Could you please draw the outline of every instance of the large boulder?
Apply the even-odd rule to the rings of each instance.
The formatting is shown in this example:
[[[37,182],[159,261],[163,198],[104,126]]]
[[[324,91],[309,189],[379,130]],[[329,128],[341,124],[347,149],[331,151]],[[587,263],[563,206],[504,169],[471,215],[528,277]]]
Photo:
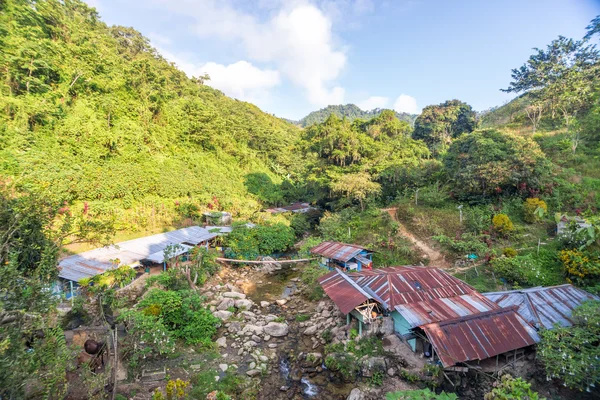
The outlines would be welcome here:
[[[352,389],[352,390],[347,398],[347,400],[363,400],[365,399],[365,395],[364,394],[360,389],[356,388]]]
[[[270,322],[265,326],[263,328],[264,332],[268,335],[272,336],[273,337],[280,337],[285,336],[288,334],[289,330],[289,326],[284,323]]]
[[[234,292],[225,292],[221,295],[225,298],[241,299],[245,299],[246,297],[246,295],[242,293]]]
[[[234,299],[228,298],[224,298],[221,303],[217,306],[217,310],[227,310],[231,307],[234,307],[236,302],[235,301]]]

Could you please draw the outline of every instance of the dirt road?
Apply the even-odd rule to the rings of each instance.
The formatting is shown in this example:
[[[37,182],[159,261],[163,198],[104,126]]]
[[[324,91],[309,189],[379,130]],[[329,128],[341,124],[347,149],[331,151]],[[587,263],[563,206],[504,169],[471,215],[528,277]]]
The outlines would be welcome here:
[[[449,269],[453,267],[445,258],[443,254],[415,236],[409,231],[406,228],[397,218],[397,207],[383,209],[380,211],[387,212],[394,221],[398,223],[399,226],[398,230],[400,235],[406,238],[412,242],[414,247],[423,254],[423,256],[430,260],[429,265],[444,269]]]

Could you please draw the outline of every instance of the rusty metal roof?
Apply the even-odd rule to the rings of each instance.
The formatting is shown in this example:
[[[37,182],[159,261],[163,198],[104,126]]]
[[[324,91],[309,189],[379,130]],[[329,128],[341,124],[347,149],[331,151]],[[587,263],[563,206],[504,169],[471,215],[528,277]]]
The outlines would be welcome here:
[[[476,292],[465,295],[446,298],[441,298],[408,304],[396,305],[395,310],[399,312],[413,328],[430,323],[453,319],[466,316],[494,310],[501,308],[497,304]]]
[[[571,326],[573,323],[571,316],[573,309],[582,303],[587,300],[600,300],[600,298],[574,286],[569,284],[549,287],[538,287],[526,289],[498,292],[483,293],[487,298],[503,307],[517,306],[520,314],[529,322],[538,328],[552,329],[555,324],[557,323],[563,326]]]
[[[448,298],[477,293],[474,288],[444,271],[437,268],[411,266],[402,266],[360,271],[348,275],[363,288],[369,288],[378,297],[382,299],[386,308],[392,310],[399,305],[418,303],[424,301],[430,301],[435,299]]]
[[[372,298],[371,296],[344,273],[337,269],[319,278],[318,281],[326,293],[335,303],[343,314],[347,314],[357,306]]]
[[[476,360],[483,360],[496,355],[535,344],[540,340],[537,331],[516,311],[517,307],[499,309],[446,321],[427,324],[422,327],[433,346],[444,367],[452,366],[458,363]]]
[[[362,251],[367,249],[360,246],[352,244],[348,244],[337,242],[329,241],[325,241],[314,247],[310,251],[311,253],[323,256],[324,257],[344,262],[346,262],[353,258],[357,255]]]

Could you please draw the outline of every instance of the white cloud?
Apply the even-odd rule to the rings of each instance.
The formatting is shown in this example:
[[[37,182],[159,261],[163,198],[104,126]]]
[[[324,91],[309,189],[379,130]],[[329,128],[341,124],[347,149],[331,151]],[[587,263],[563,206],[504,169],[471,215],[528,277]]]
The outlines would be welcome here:
[[[410,96],[405,94],[401,94],[396,100],[393,107],[395,111],[408,113],[413,114],[417,114],[419,111],[417,104],[416,99]]]
[[[280,83],[280,79],[278,71],[270,70],[262,70],[245,61],[239,61],[229,65],[224,65],[210,62],[197,69],[202,72],[197,75],[208,73],[211,79],[205,83],[220,90],[228,95],[240,99],[250,101],[268,96],[267,90],[272,88]]]
[[[368,111],[377,108],[384,108],[388,105],[389,101],[389,97],[376,96],[372,96],[357,104],[362,110],[364,110]]]
[[[162,56],[176,65],[190,77],[208,74],[210,78],[205,84],[222,91],[227,95],[242,100],[264,105],[269,100],[269,90],[276,86],[280,83],[280,75],[278,71],[267,69],[261,69],[246,61],[239,61],[232,64],[226,65],[211,62],[200,64],[189,61],[190,55],[176,55],[162,49],[156,48]]]
[[[272,12],[263,22],[253,15],[234,8],[231,0],[184,0],[173,2],[166,0],[157,0],[172,11],[194,19],[193,30],[200,38],[220,38],[241,46],[250,60],[274,66],[280,73],[305,91],[308,99],[315,106],[343,103],[345,91],[335,83],[346,63],[346,56],[343,49],[336,45],[333,37],[331,18],[315,6],[299,2],[282,4],[280,9]]]

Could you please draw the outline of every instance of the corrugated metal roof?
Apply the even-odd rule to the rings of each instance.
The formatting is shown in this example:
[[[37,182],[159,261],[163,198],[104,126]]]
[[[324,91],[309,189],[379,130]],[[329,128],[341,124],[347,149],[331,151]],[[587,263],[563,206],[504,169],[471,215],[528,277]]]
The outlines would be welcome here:
[[[368,287],[387,304],[387,308],[392,311],[397,305],[410,304],[442,298],[447,298],[477,293],[474,288],[444,271],[437,268],[410,266],[402,266],[360,271],[348,275],[363,288]]]
[[[372,298],[370,295],[354,282],[344,273],[337,269],[319,278],[318,281],[326,293],[335,303],[343,314],[347,314],[357,306]]]
[[[538,287],[526,289],[498,292],[483,293],[486,297],[500,306],[505,307],[517,306],[520,314],[529,322],[538,328],[552,329],[555,323],[557,323],[563,326],[571,326],[573,323],[571,316],[573,309],[582,303],[587,300],[600,300],[600,298],[574,286],[569,284],[550,287]]]
[[[296,212],[294,213],[302,212],[306,212],[312,209],[314,207],[311,207],[309,203],[304,203],[298,202],[292,204],[288,206],[271,208],[266,210],[266,211],[274,214],[288,212]]]
[[[396,305],[395,310],[399,312],[413,328],[426,324],[463,317],[493,310],[500,308],[497,304],[476,292],[471,294],[446,298],[442,298],[408,304]]]
[[[535,344],[540,340],[537,332],[525,319],[516,312],[516,307],[511,308],[504,308],[451,320],[424,325],[422,327],[433,346],[444,367],[452,366],[458,363],[476,360],[483,360],[496,355]]]
[[[152,254],[145,258],[145,260],[151,261],[151,262],[159,264],[164,262],[164,249],[163,251],[159,251]],[[172,253],[170,258],[172,258],[183,254],[188,252],[195,247],[184,244],[180,244],[178,245],[182,247],[180,249]]]
[[[344,262],[348,261],[357,255],[362,251],[367,249],[360,246],[352,244],[348,244],[337,242],[329,241],[325,241],[314,247],[310,251],[311,253],[323,256],[332,259]]]
[[[206,229],[196,226],[131,240],[77,254],[66,258],[59,262],[59,277],[75,281],[100,274],[114,267],[112,260],[118,259],[120,265],[130,265],[161,253],[168,245],[185,243],[195,245],[218,236],[217,234],[208,232]]]

